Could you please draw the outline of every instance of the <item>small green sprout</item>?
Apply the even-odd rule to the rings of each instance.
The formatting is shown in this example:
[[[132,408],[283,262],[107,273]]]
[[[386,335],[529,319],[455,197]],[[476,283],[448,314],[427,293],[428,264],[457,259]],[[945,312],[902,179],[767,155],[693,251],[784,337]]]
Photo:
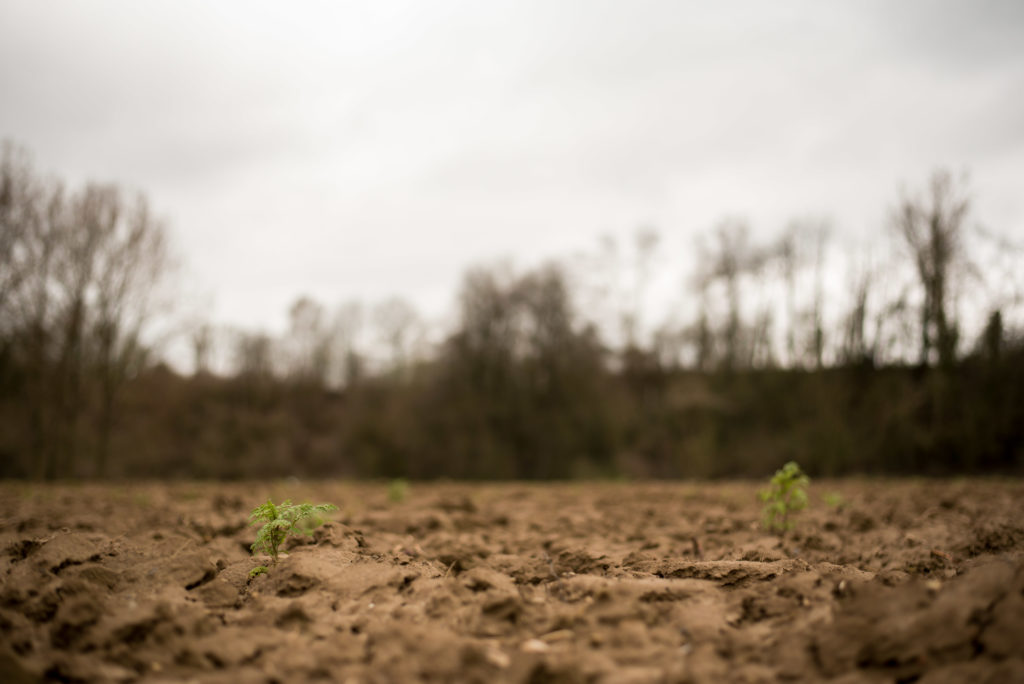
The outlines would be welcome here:
[[[823,495],[822,499],[825,504],[831,508],[838,509],[844,505],[845,501],[841,494],[833,491],[834,492],[829,492]]]
[[[393,503],[400,503],[404,501],[408,493],[408,482],[402,478],[397,478],[390,481],[387,493],[389,501]]]
[[[810,482],[808,476],[802,472],[798,464],[792,461],[785,464],[771,479],[771,486],[759,493],[760,500],[764,502],[763,517],[764,527],[781,534],[793,528],[791,515],[807,507],[808,501],[806,490]]]
[[[324,504],[314,505],[309,503],[293,504],[288,500],[276,505],[270,499],[265,503],[254,508],[250,516],[250,524],[254,526],[263,524],[257,533],[256,540],[251,547],[253,554],[262,551],[271,556],[275,564],[278,559],[280,545],[289,535],[312,534],[312,530],[322,522],[319,514],[338,509],[332,504]],[[303,523],[304,530],[297,525]]]
[[[253,568],[249,571],[248,576],[250,580],[268,572],[267,566],[260,565]]]

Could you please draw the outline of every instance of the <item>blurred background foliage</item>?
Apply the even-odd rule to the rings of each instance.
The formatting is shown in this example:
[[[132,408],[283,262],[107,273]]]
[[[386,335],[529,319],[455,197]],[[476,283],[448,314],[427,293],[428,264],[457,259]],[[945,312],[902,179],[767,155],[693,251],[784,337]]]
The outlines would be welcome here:
[[[429,326],[409,303],[398,297],[368,309],[351,302],[333,308],[303,296],[292,305],[285,335],[223,329],[207,321],[193,321],[176,332],[191,348],[190,372],[163,363],[152,328],[174,303],[166,275],[173,270],[165,229],[144,200],[107,184],[72,190],[37,174],[24,150],[5,144],[0,171],[0,476],[47,479],[89,477],[175,478],[348,477],[505,479],[695,477],[763,477],[788,460],[797,460],[810,475],[1020,473],[1024,468],[1024,339],[1020,327],[1020,248],[972,225],[965,180],[935,171],[920,194],[900,194],[879,237],[882,259],[846,257],[838,271],[827,221],[797,220],[773,240],[755,241],[743,220],[724,220],[694,245],[696,268],[683,291],[687,303],[654,326],[641,302],[652,271],[664,258],[654,231],[639,231],[629,246],[607,241],[589,258],[517,271],[504,264],[474,268],[463,276],[455,321],[431,339]]]

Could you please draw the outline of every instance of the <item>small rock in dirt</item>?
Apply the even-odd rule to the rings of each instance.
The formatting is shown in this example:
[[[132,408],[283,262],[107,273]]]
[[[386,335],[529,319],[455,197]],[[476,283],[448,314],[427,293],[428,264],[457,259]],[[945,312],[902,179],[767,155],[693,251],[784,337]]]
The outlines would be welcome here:
[[[541,637],[543,641],[549,644],[572,640],[574,636],[574,631],[567,629],[560,629],[547,633]]]
[[[467,667],[471,667],[478,664],[484,664],[499,669],[507,669],[511,664],[511,658],[498,647],[490,644],[479,644],[473,643],[464,647],[461,654],[461,661],[463,666]]]
[[[474,592],[478,592],[492,590],[498,590],[504,593],[512,594],[516,592],[515,586],[509,577],[488,568],[478,567],[470,570],[461,576],[461,581],[464,586]]]
[[[530,653],[535,654],[544,653],[550,650],[550,645],[541,640],[533,638],[525,641],[521,646],[521,650],[525,653]]]

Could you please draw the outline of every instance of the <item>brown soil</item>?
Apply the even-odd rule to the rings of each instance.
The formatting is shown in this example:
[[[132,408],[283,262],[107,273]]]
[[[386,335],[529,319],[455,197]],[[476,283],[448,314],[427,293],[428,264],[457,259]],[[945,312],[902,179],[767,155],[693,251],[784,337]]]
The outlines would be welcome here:
[[[384,485],[282,483],[76,486],[0,484],[0,682],[56,681],[341,682],[461,681],[474,682],[757,682],[791,681],[1024,682],[1024,483],[1017,481],[845,481],[812,483],[812,507],[799,516],[797,530],[782,539],[761,530],[754,484],[412,485],[404,503],[389,503]],[[246,524],[249,509],[269,497],[337,503],[342,509],[312,537],[296,539],[269,573],[249,580],[249,570],[265,561],[248,555],[255,531]],[[821,501],[824,493],[838,492],[844,502],[830,507]]]

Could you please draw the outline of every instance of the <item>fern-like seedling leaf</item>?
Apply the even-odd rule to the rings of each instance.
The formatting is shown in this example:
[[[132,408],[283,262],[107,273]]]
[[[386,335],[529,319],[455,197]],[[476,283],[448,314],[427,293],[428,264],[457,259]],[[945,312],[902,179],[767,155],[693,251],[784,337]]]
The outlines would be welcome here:
[[[252,526],[262,525],[257,533],[255,542],[250,547],[254,554],[261,551],[271,556],[276,563],[280,546],[289,535],[312,534],[312,530],[323,522],[319,514],[337,510],[333,504],[316,504],[304,503],[295,505],[288,500],[276,505],[269,499],[265,503],[254,508],[250,515],[250,522]],[[300,529],[296,524],[305,521],[307,529]]]

